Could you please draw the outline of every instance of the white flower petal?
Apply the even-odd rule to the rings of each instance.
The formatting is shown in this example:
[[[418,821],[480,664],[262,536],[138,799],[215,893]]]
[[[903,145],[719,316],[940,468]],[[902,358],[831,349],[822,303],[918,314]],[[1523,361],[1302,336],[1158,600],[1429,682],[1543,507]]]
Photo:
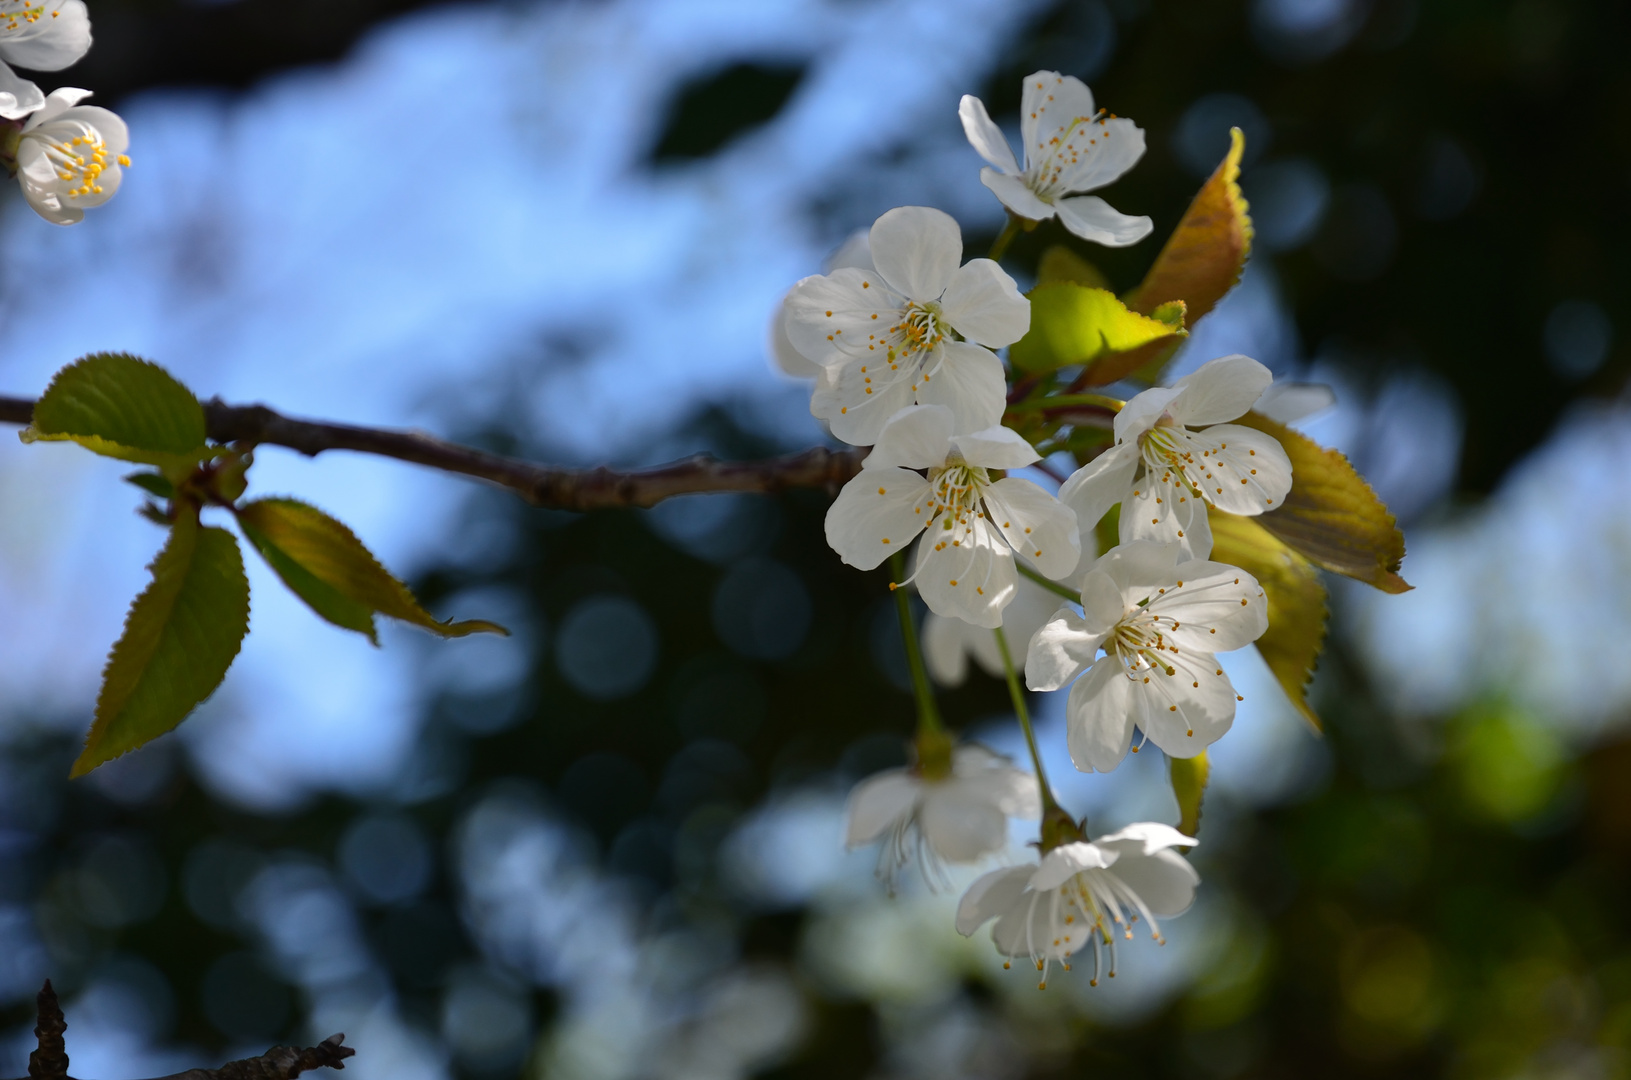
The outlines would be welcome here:
[[[967,342],[946,341],[939,348],[942,361],[925,372],[916,389],[916,399],[923,404],[939,404],[951,409],[956,418],[956,430],[963,432],[978,431],[999,424],[1006,407],[1006,377],[1001,361],[985,347]]]
[[[1093,664],[1105,634],[1092,631],[1083,619],[1067,606],[1063,606],[1031,637],[1025,660],[1026,685],[1033,691],[1053,691],[1077,678]]]
[[[1124,443],[1136,443],[1138,437],[1155,425],[1172,400],[1182,392],[1179,387],[1155,387],[1138,394],[1128,401],[1118,413],[1113,424],[1113,430],[1118,446]]]
[[[1025,161],[1029,170],[1048,155],[1052,139],[1078,119],[1092,117],[1096,110],[1091,92],[1079,79],[1046,70],[1032,73],[1022,85],[1021,126]]]
[[[903,408],[889,417],[863,466],[869,468],[899,467],[909,469],[927,469],[944,465],[951,446],[954,417],[948,409],[935,405],[917,405]]]
[[[997,481],[986,490],[984,499],[993,523],[1018,553],[1044,576],[1053,579],[1063,578],[1074,570],[1080,558],[1080,545],[1074,513],[1034,483],[1015,477],[1007,477]]]
[[[960,101],[958,113],[966,136],[970,143],[983,159],[1003,173],[1011,175],[1018,174],[1021,170],[1000,129],[990,118],[986,108],[980,99],[972,95],[964,95]]]
[[[1154,226],[1151,217],[1120,214],[1099,196],[1084,195],[1056,200],[1054,205],[1061,223],[1072,233],[1084,239],[1110,247],[1126,247],[1141,241],[1153,231]]]
[[[1113,657],[1102,657],[1073,685],[1067,700],[1067,736],[1070,755],[1076,768],[1084,772],[1110,772],[1117,767],[1129,751],[1134,725],[1132,684],[1123,665]]]
[[[1043,221],[1055,216],[1054,206],[1040,199],[1023,178],[1003,174],[992,168],[984,168],[980,177],[982,184],[994,193],[1005,207],[1021,218],[1036,221]]]
[[[1060,488],[1058,499],[1075,513],[1080,528],[1084,533],[1092,530],[1112,506],[1127,498],[1140,463],[1138,446],[1130,442],[1107,450],[1073,473]]]
[[[1246,571],[1226,564],[1204,561],[1180,563],[1177,572],[1179,584],[1170,585],[1166,593],[1152,598],[1147,611],[1160,616],[1163,625],[1176,625],[1170,633],[1171,643],[1185,651],[1223,652],[1243,647],[1261,636],[1268,627],[1267,602],[1258,581]]]
[[[850,362],[828,370],[828,378],[819,379],[812,397],[811,410],[814,415],[827,421],[836,437],[853,445],[862,446],[875,444],[889,419],[914,403],[914,381],[907,366],[873,365]]]
[[[825,532],[828,543],[846,564],[865,570],[873,569],[892,553],[902,550],[924,528],[925,522],[921,507],[928,495],[928,482],[916,473],[903,469],[864,469],[845,485],[825,516]]]
[[[931,611],[926,614],[922,636],[922,641],[925,664],[931,677],[943,686],[954,687],[962,685],[967,679],[969,654],[964,631],[969,626],[961,620],[942,616]]]
[[[1058,183],[1059,190],[1077,192],[1093,191],[1108,185],[1126,173],[1142,158],[1146,147],[1145,132],[1131,120],[1124,118],[1107,118],[1088,126],[1086,144],[1080,136],[1073,132],[1077,162],[1062,169]]]
[[[942,299],[942,311],[947,322],[967,339],[994,348],[1006,346],[1021,339],[1029,331],[1031,314],[1030,301],[1021,294],[1013,278],[991,259],[979,258],[970,261],[956,271]]]
[[[1174,418],[1187,427],[1200,427],[1234,420],[1246,413],[1272,383],[1272,374],[1266,366],[1251,358],[1237,354],[1211,360],[1173,385],[1180,392],[1167,407]]]
[[[1336,402],[1336,394],[1330,386],[1324,384],[1275,381],[1263,394],[1253,406],[1253,410],[1282,424],[1290,424],[1334,406]]]
[[[1198,841],[1182,833],[1171,825],[1153,822],[1142,822],[1129,825],[1113,833],[1098,837],[1093,843],[1117,853],[1118,858],[1130,855],[1149,856],[1167,848],[1183,846],[1188,847],[1198,846]]]
[[[1111,865],[1114,860],[1093,843],[1080,841],[1061,845],[1044,855],[1030,882],[1033,891],[1041,892],[1058,888],[1077,874],[1085,870],[1102,869]]]
[[[1029,889],[1019,897],[1001,916],[993,927],[992,938],[1000,954],[1008,957],[1031,956],[1059,961],[1067,958],[1081,943],[1065,943],[1063,934],[1058,933],[1054,917],[1054,905],[1059,902],[1058,894]]]
[[[32,24],[25,24],[10,32],[0,31],[0,59],[35,71],[59,71],[76,63],[88,52],[92,40],[89,16],[84,0],[45,0],[40,18]]]
[[[0,62],[0,117],[8,119],[19,119],[37,111],[45,105],[46,97],[35,83],[19,76],[4,62]]]
[[[1252,428],[1231,424],[1219,424],[1189,435],[1186,442],[1197,451],[1197,459],[1207,463],[1209,471],[1198,479],[1205,485],[1204,492],[1213,505],[1226,512],[1254,516],[1279,507],[1293,486],[1292,466],[1280,442],[1272,436]]]
[[[792,378],[815,378],[826,370],[824,366],[809,359],[794,346],[787,332],[787,307],[785,297],[783,303],[778,304],[769,326],[769,351],[776,368]]]
[[[31,131],[59,119],[85,99],[92,96],[93,92],[87,89],[71,87],[61,87],[48,94],[42,108],[30,116],[24,127],[25,132]]]
[[[959,901],[955,924],[957,931],[964,936],[969,936],[987,921],[1002,915],[1018,902],[1035,870],[1035,866],[1017,866],[999,869],[983,875],[974,881]]]
[[[973,625],[993,629],[1001,625],[1002,612],[1014,595],[1016,574],[1011,550],[983,519],[976,519],[967,526],[959,524],[950,532],[935,526],[917,547],[918,568],[914,580],[928,608],[944,616],[959,618]]]
[[[1040,790],[1034,775],[1013,766],[1004,759],[996,758],[997,764],[986,767],[971,775],[963,775],[959,769],[959,781],[972,796],[985,800],[1008,816],[1024,819],[1037,819],[1041,813]]]
[[[1162,850],[1149,855],[1124,856],[1115,863],[1110,872],[1137,895],[1152,914],[1162,917],[1175,916],[1187,911],[1193,902],[1200,879],[1198,873],[1188,861],[1174,851]]]
[[[861,781],[851,790],[846,809],[846,845],[852,848],[872,842],[891,828],[896,822],[912,813],[923,783],[906,769],[893,769],[878,773]]]
[[[1084,623],[1088,630],[1101,638],[1111,632],[1114,627],[1132,608],[1127,602],[1115,578],[1106,572],[1089,570],[1084,576],[1080,592]]]
[[[859,229],[852,232],[838,248],[829,255],[825,265],[826,271],[830,273],[840,268],[857,268],[873,273],[877,271],[870,252],[870,229]]]
[[[882,361],[888,351],[876,347],[882,335],[877,327],[897,324],[900,298],[882,286],[879,274],[846,266],[826,275],[813,275],[796,282],[786,300],[788,338],[794,347],[809,360],[823,364],[837,364],[853,359],[865,363],[870,359]]]
[[[1136,541],[1120,545],[1104,555],[1094,564],[1094,570],[1108,575],[1121,591],[1125,610],[1131,610],[1163,587],[1175,581],[1177,577],[1176,571],[1181,555],[1180,545],[1176,542],[1164,544],[1147,541]]]
[[[984,793],[966,788],[966,781],[951,779],[942,782],[925,784],[918,820],[922,835],[938,855],[950,862],[972,862],[1007,845],[1007,817]]]
[[[959,226],[950,215],[929,207],[898,207],[887,212],[874,223],[870,236],[871,254],[880,274],[893,289],[911,300],[921,302],[938,301],[961,263],[963,246]]]
[[[1118,527],[1120,540],[1124,545],[1135,542],[1177,543],[1184,558],[1206,559],[1211,553],[1213,539],[1205,502],[1171,475],[1153,476],[1147,472],[1133,487],[1132,496],[1123,502]]]
[[[953,436],[951,442],[970,465],[991,469],[1017,469],[1036,463],[1041,457],[1028,441],[1011,429],[1000,426],[993,426],[973,433]]]
[[[1199,652],[1168,652],[1161,655],[1166,667],[1133,672],[1132,683],[1135,722],[1154,744],[1171,757],[1188,758],[1199,754],[1229,731],[1234,718],[1236,703],[1234,688],[1211,654]]]

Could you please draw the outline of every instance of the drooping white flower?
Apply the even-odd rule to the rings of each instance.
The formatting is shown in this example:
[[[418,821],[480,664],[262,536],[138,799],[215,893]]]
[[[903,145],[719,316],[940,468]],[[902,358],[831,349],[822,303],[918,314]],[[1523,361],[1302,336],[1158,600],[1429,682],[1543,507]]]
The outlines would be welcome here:
[[[1026,166],[1021,169],[1000,129],[992,122],[982,101],[970,94],[962,97],[959,112],[969,142],[992,167],[982,169],[981,180],[1011,212],[1037,222],[1057,216],[1067,229],[1081,238],[1113,247],[1128,246],[1146,237],[1153,229],[1151,218],[1121,215],[1099,197],[1082,194],[1106,186],[1131,169],[1145,152],[1145,133],[1132,122],[1095,109],[1091,91],[1077,78],[1040,70],[1025,78],[1020,127]]]
[[[1209,561],[1179,561],[1179,545],[1139,541],[1117,547],[1098,560],[1082,581],[1082,615],[1065,605],[1032,637],[1026,663],[1027,682],[1032,690],[1055,690],[1075,680],[1067,702],[1067,735],[1072,760],[1081,771],[1111,772],[1128,753],[1135,726],[1170,757],[1192,758],[1225,734],[1233,723],[1238,696],[1214,654],[1239,648],[1261,636],[1268,627],[1267,600],[1256,579],[1239,568]]]
[[[800,280],[787,301],[789,340],[800,353],[828,370],[812,399],[811,413],[829,422],[836,436],[857,446],[875,443],[885,422],[903,407],[916,403],[944,405],[954,414],[959,432],[980,431],[999,423],[1006,406],[1006,384],[1002,363],[990,349],[1014,343],[1029,330],[1030,306],[1011,277],[990,259],[977,259],[960,266],[962,242],[958,223],[944,212],[924,207],[899,207],[882,215],[870,230],[869,245],[876,272],[850,267]]]
[[[789,291],[777,308],[772,321],[770,336],[770,352],[775,365],[782,373],[795,378],[820,378],[828,372],[828,368],[809,359],[794,346],[787,330],[788,310],[787,306],[796,285]],[[869,229],[853,232],[824,262],[824,272],[829,274],[838,269],[853,268],[875,273],[876,269],[871,258]],[[830,380],[823,380],[823,384],[830,387]]]
[[[105,108],[77,105],[92,92],[80,89],[66,88],[51,92],[44,106],[30,117],[23,127],[17,152],[18,176],[25,198],[38,214],[54,224],[67,225],[82,221],[86,209],[103,205],[117,193],[122,179],[122,167],[128,166],[128,130],[122,119]]]
[[[17,75],[10,69],[12,64],[31,70],[54,71],[68,67],[84,56],[91,44],[90,22],[84,0],[0,0],[0,118],[19,119],[43,107],[46,99],[36,84]]]
[[[1171,387],[1150,389],[1137,395],[1124,406],[1114,421],[1115,444],[1069,477],[1058,496],[1075,511],[1084,528],[1091,528],[1115,503],[1122,503],[1118,533],[1123,544],[1136,540],[1178,541],[1187,556],[1205,558],[1211,553],[1212,537],[1206,510],[1208,504],[1228,513],[1255,516],[1279,506],[1292,486],[1292,465],[1277,439],[1255,429],[1228,423],[1249,411],[1273,380],[1267,368],[1251,358],[1235,355],[1212,360]]]
[[[938,683],[948,686],[959,686],[967,679],[970,656],[989,675],[1001,679],[1005,674],[1002,659],[992,631],[957,618],[945,617],[930,611],[925,618],[922,636],[924,657],[928,670]],[[1059,595],[1022,576],[1017,579],[1015,597],[1002,612],[1002,626],[1013,662],[1022,672],[1028,642],[1038,629],[1047,622],[1059,606]]]
[[[1007,818],[1036,819],[1042,812],[1036,777],[1013,766],[1008,759],[978,745],[966,744],[952,748],[949,774],[935,779],[919,768],[890,769],[871,776],[854,787],[847,805],[846,843],[851,849],[883,839],[877,874],[892,887],[898,870],[915,859],[931,888],[945,885],[944,863],[970,863],[1003,849],[1007,843]]]
[[[1038,865],[1011,867],[991,872],[976,880],[961,899],[956,916],[956,929],[967,937],[989,920],[997,920],[991,933],[998,952],[1009,959],[1027,956],[1042,974],[1041,984],[1045,989],[1048,966],[1057,960],[1069,971],[1071,957],[1092,944],[1095,968],[1091,984],[1096,986],[1103,969],[1102,949],[1109,947],[1109,976],[1116,975],[1116,937],[1133,938],[1132,924],[1142,917],[1156,942],[1163,942],[1157,919],[1179,915],[1191,906],[1200,877],[1192,866],[1172,848],[1198,843],[1167,824],[1138,823],[1092,842],[1065,843],[1044,854]]]
[[[1074,515],[1035,483],[1015,477],[991,478],[991,470],[1020,468],[1038,461],[1037,453],[1021,436],[1007,428],[993,427],[972,434],[956,435],[953,413],[941,405],[905,407],[885,424],[860,473],[846,484],[825,517],[826,541],[848,565],[870,570],[928,530],[917,548],[912,577],[931,611],[988,628],[997,627],[1015,592],[1015,551],[1045,576],[1056,579],[1074,570],[1079,558],[1079,543]]]

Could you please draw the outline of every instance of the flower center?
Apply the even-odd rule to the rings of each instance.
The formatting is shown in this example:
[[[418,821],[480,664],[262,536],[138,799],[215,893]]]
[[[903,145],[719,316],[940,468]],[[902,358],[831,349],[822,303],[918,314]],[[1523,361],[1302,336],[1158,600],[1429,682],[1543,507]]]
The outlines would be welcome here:
[[[1108,118],[1107,112],[1101,109],[1095,116],[1074,118],[1044,144],[1036,148],[1037,156],[1028,173],[1029,186],[1038,197],[1049,203],[1064,192],[1062,181],[1064,171],[1078,164],[1083,154],[1088,153],[1101,140],[1109,137],[1110,131],[1104,126]]]
[[[889,359],[892,364],[898,359],[919,360],[933,353],[948,336],[950,332],[944,321],[940,305],[934,302],[920,303],[909,300],[901,310],[900,321],[890,331]]]
[[[1187,470],[1196,466],[1193,450],[1186,442],[1187,429],[1164,415],[1158,423],[1139,436],[1139,445],[1143,462],[1149,475],[1157,477],[1161,483],[1177,483],[1194,495],[1203,495],[1203,489]]]
[[[940,518],[942,531],[956,533],[960,526],[964,534],[971,529],[973,518],[984,515],[979,501],[990,482],[987,470],[955,461],[942,468],[930,471],[928,476],[931,486],[924,508],[928,515],[930,527]],[[953,539],[954,545],[961,542]]]
[[[1170,676],[1176,669],[1161,656],[1166,652],[1177,652],[1176,647],[1166,644],[1164,632],[1159,627],[1160,617],[1141,607],[1118,622],[1103,647],[1108,654],[1116,658],[1126,667],[1128,678],[1149,680],[1148,672],[1155,670]]]
[[[64,141],[60,141],[38,135],[32,135],[44,143],[47,159],[53,166],[58,179],[72,186],[66,193],[69,198],[103,193],[103,188],[97,181],[109,166],[106,143],[92,130]],[[129,157],[121,154],[116,158],[118,165],[129,167]]]

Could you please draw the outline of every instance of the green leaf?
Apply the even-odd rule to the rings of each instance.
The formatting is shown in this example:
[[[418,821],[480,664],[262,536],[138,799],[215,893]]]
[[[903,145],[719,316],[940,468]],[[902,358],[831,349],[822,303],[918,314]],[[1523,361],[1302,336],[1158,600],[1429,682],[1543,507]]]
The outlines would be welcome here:
[[[1327,631],[1326,592],[1315,566],[1263,527],[1267,516],[1252,518],[1215,511],[1208,512],[1214,540],[1212,560],[1236,566],[1252,574],[1264,588],[1268,603],[1269,628],[1254,644],[1294,706],[1316,730],[1322,730],[1320,719],[1307,700],[1307,687],[1311,682]]]
[[[204,411],[194,395],[158,365],[124,354],[92,354],[59,371],[35,408],[32,425],[21,433],[22,441],[73,441],[104,456],[158,466],[174,478],[185,475],[194,465],[214,455],[208,446]]]
[[[172,730],[219,686],[238,652],[249,625],[249,589],[237,540],[226,530],[200,526],[196,510],[183,512],[173,525],[167,543],[151,566],[153,581],[133,603],[122,634],[107,663],[93,723],[84,750],[71,769],[75,778]]]
[[[1185,302],[1190,326],[1214,308],[1219,300],[1238,282],[1250,252],[1253,228],[1238,182],[1240,160],[1244,149],[1244,134],[1237,128],[1231,130],[1231,148],[1214,173],[1202,187],[1157,257],[1142,283],[1127,296],[1128,307],[1149,314],[1165,303],[1179,299]]]
[[[1257,518],[1262,526],[1316,566],[1368,583],[1388,593],[1402,593],[1412,588],[1398,573],[1405,554],[1404,538],[1391,513],[1340,452],[1322,447],[1299,433],[1254,411],[1234,422],[1275,436],[1284,448],[1292,464],[1292,489],[1280,507]]]
[[[308,504],[284,497],[252,501],[235,511],[243,531],[286,585],[321,617],[340,627],[362,633],[377,644],[373,615],[377,613],[405,621],[445,637],[461,637],[480,631],[508,635],[506,628],[481,620],[439,622],[423,609],[407,587],[390,574],[347,526]]]
[[[1065,281],[1036,286],[1031,292],[1031,326],[1027,335],[1010,348],[1010,358],[1015,368],[1029,372],[1044,372],[1079,364],[1088,366],[1079,386],[1097,386],[1116,381],[1145,363],[1149,355],[1176,342],[1184,333],[1182,327],[1131,311],[1109,291]]]
[[[174,484],[161,473],[149,472],[136,472],[127,475],[123,479],[157,497],[167,499],[173,498],[175,493]]]
[[[1210,766],[1207,754],[1203,752],[1191,758],[1169,758],[1170,777],[1174,793],[1180,809],[1179,831],[1192,838],[1198,838],[1204,792],[1209,780]]]

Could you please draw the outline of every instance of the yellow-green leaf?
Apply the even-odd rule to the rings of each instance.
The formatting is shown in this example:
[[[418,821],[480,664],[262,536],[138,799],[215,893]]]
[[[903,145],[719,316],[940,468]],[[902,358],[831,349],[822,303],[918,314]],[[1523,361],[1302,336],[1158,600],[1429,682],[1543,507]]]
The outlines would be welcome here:
[[[1066,281],[1057,281],[1031,290],[1031,326],[1027,335],[1010,348],[1010,358],[1015,368],[1030,372],[1044,372],[1078,364],[1088,366],[1082,386],[1103,385],[1122,377],[1145,362],[1147,350],[1164,348],[1185,334],[1181,325],[1133,312],[1109,291]]]
[[[196,510],[184,510],[173,525],[167,543],[151,566],[153,580],[133,603],[122,634],[107,663],[93,723],[84,750],[71,769],[75,778],[173,729],[218,687],[238,652],[249,624],[249,589],[237,540],[226,530],[200,526]]]
[[[1191,326],[1213,308],[1238,281],[1250,252],[1253,229],[1247,205],[1238,185],[1239,167],[1244,147],[1244,134],[1237,128],[1231,130],[1231,147],[1223,161],[1196,196],[1141,284],[1127,295],[1127,305],[1135,311],[1150,313],[1162,304],[1174,300],[1185,301]]]
[[[158,466],[167,473],[182,475],[214,453],[207,445],[205,415],[195,395],[158,365],[124,354],[92,354],[59,371],[35,407],[32,424],[20,434],[24,442],[72,440],[97,453],[114,458]]]
[[[377,613],[411,623],[445,637],[460,637],[479,632],[509,634],[501,625],[481,620],[440,622],[426,612],[408,588],[389,573],[347,526],[308,504],[285,497],[253,501],[236,510],[239,522],[247,536],[286,585],[323,618],[339,626],[362,633],[377,643],[373,617]]]
[[[1056,244],[1049,247],[1043,254],[1039,262],[1037,274],[1037,284],[1049,284],[1057,282],[1070,282],[1089,287],[1109,290],[1111,286],[1108,280],[1098,268],[1066,245]]]
[[[1174,793],[1180,809],[1179,831],[1192,838],[1198,838],[1204,792],[1209,780],[1210,767],[1207,754],[1203,752],[1191,758],[1169,758],[1170,777]]]
[[[1299,433],[1254,411],[1234,422],[1274,435],[1284,448],[1292,464],[1292,487],[1282,506],[1257,518],[1261,525],[1315,565],[1367,583],[1389,593],[1407,592],[1411,587],[1398,573],[1405,554],[1404,538],[1391,513],[1340,452],[1324,448]]]
[[[1323,729],[1319,717],[1307,700],[1307,691],[1327,632],[1326,592],[1316,567],[1263,527],[1266,517],[1251,518],[1215,511],[1208,513],[1214,541],[1211,559],[1247,570],[1260,582],[1268,599],[1269,628],[1254,644],[1292,703],[1316,730]]]

